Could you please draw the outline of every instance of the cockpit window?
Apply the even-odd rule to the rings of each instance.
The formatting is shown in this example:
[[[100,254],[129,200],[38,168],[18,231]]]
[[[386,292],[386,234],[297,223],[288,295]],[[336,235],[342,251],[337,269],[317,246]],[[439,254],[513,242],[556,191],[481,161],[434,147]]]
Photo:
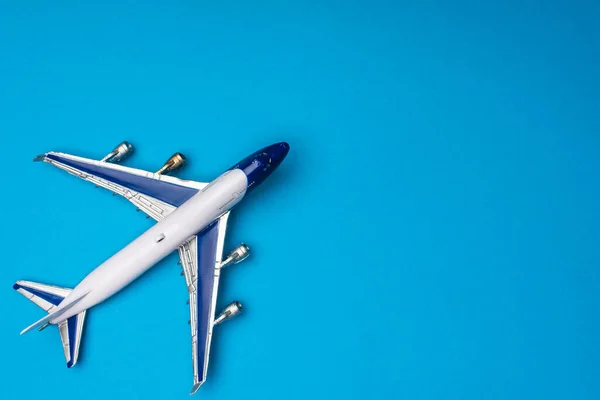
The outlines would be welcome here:
[[[268,158],[268,160],[264,166],[263,169],[263,171],[267,171],[271,166],[271,160],[272,162],[270,155],[267,153],[265,152],[259,155],[262,157]]]

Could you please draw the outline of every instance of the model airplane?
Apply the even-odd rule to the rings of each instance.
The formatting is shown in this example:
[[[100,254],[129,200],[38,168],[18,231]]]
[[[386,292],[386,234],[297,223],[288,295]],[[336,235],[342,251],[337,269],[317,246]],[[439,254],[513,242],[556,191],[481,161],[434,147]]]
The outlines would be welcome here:
[[[176,152],[156,174],[115,164],[130,154],[134,148],[128,143],[124,142],[102,159],[94,160],[56,152],[51,152],[35,157],[34,161],[44,161],[87,181],[94,183],[124,197],[155,220],[156,224],[89,274],[73,289],[64,288],[26,281],[17,281],[13,288],[49,313],[20,333],[22,334],[38,327],[40,331],[51,324],[58,327],[68,367],[72,367],[77,361],[86,311],[114,295],[176,249],[179,253],[189,297],[194,385],[190,394],[195,393],[206,380],[213,327],[238,313],[242,307],[239,302],[231,302],[216,319],[215,310],[221,268],[243,261],[249,254],[249,248],[242,243],[223,259],[223,249],[228,217],[231,209],[244,198],[246,194],[267,178],[285,158],[290,146],[284,142],[266,147],[244,159],[210,183],[181,180],[164,174],[179,168],[185,160],[182,154]]]

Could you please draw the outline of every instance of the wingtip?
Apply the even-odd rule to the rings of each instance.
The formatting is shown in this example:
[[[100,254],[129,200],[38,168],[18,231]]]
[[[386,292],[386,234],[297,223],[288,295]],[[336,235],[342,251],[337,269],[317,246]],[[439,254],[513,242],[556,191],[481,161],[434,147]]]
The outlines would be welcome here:
[[[202,386],[203,382],[197,382],[199,383],[195,383],[191,390],[190,395],[194,395],[199,389]]]
[[[44,161],[46,157],[46,154],[42,154],[35,156],[33,159],[34,162]]]

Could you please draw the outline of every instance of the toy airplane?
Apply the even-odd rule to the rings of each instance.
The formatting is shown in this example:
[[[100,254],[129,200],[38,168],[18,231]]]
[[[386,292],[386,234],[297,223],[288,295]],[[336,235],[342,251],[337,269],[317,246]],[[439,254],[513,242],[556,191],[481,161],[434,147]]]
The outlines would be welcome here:
[[[249,192],[268,177],[285,158],[290,146],[283,142],[266,147],[244,159],[210,183],[181,180],[164,174],[179,168],[186,159],[179,152],[169,159],[161,169],[154,173],[115,164],[130,154],[134,148],[128,143],[124,142],[100,161],[55,152],[51,152],[35,157],[34,161],[44,161],[87,181],[94,183],[124,197],[155,220],[156,224],[85,277],[74,289],[70,289],[26,281],[17,281],[13,288],[49,313],[20,333],[22,334],[40,326],[39,331],[51,324],[58,326],[68,368],[77,363],[84,321],[87,310],[114,295],[176,249],[179,253],[189,295],[194,385],[190,394],[195,393],[206,379],[213,327],[237,314],[243,308],[239,302],[231,302],[216,319],[215,310],[221,268],[243,261],[249,254],[249,248],[244,244],[239,245],[226,258],[222,257],[228,217],[231,209]]]

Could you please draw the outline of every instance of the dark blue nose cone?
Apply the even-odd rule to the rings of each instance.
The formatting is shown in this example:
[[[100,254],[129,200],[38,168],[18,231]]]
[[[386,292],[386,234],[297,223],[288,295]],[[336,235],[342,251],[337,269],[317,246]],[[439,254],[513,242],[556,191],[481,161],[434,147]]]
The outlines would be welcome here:
[[[281,142],[272,145],[265,148],[265,152],[270,155],[271,161],[271,168],[275,168],[280,165],[283,160],[284,160],[288,153],[290,148],[287,142]]]
[[[288,153],[290,148],[287,142],[281,142],[266,147],[251,155],[243,160],[233,167],[233,169],[240,169],[246,174],[248,181],[248,187],[247,191],[249,191],[266,179],[281,163],[284,160]]]

